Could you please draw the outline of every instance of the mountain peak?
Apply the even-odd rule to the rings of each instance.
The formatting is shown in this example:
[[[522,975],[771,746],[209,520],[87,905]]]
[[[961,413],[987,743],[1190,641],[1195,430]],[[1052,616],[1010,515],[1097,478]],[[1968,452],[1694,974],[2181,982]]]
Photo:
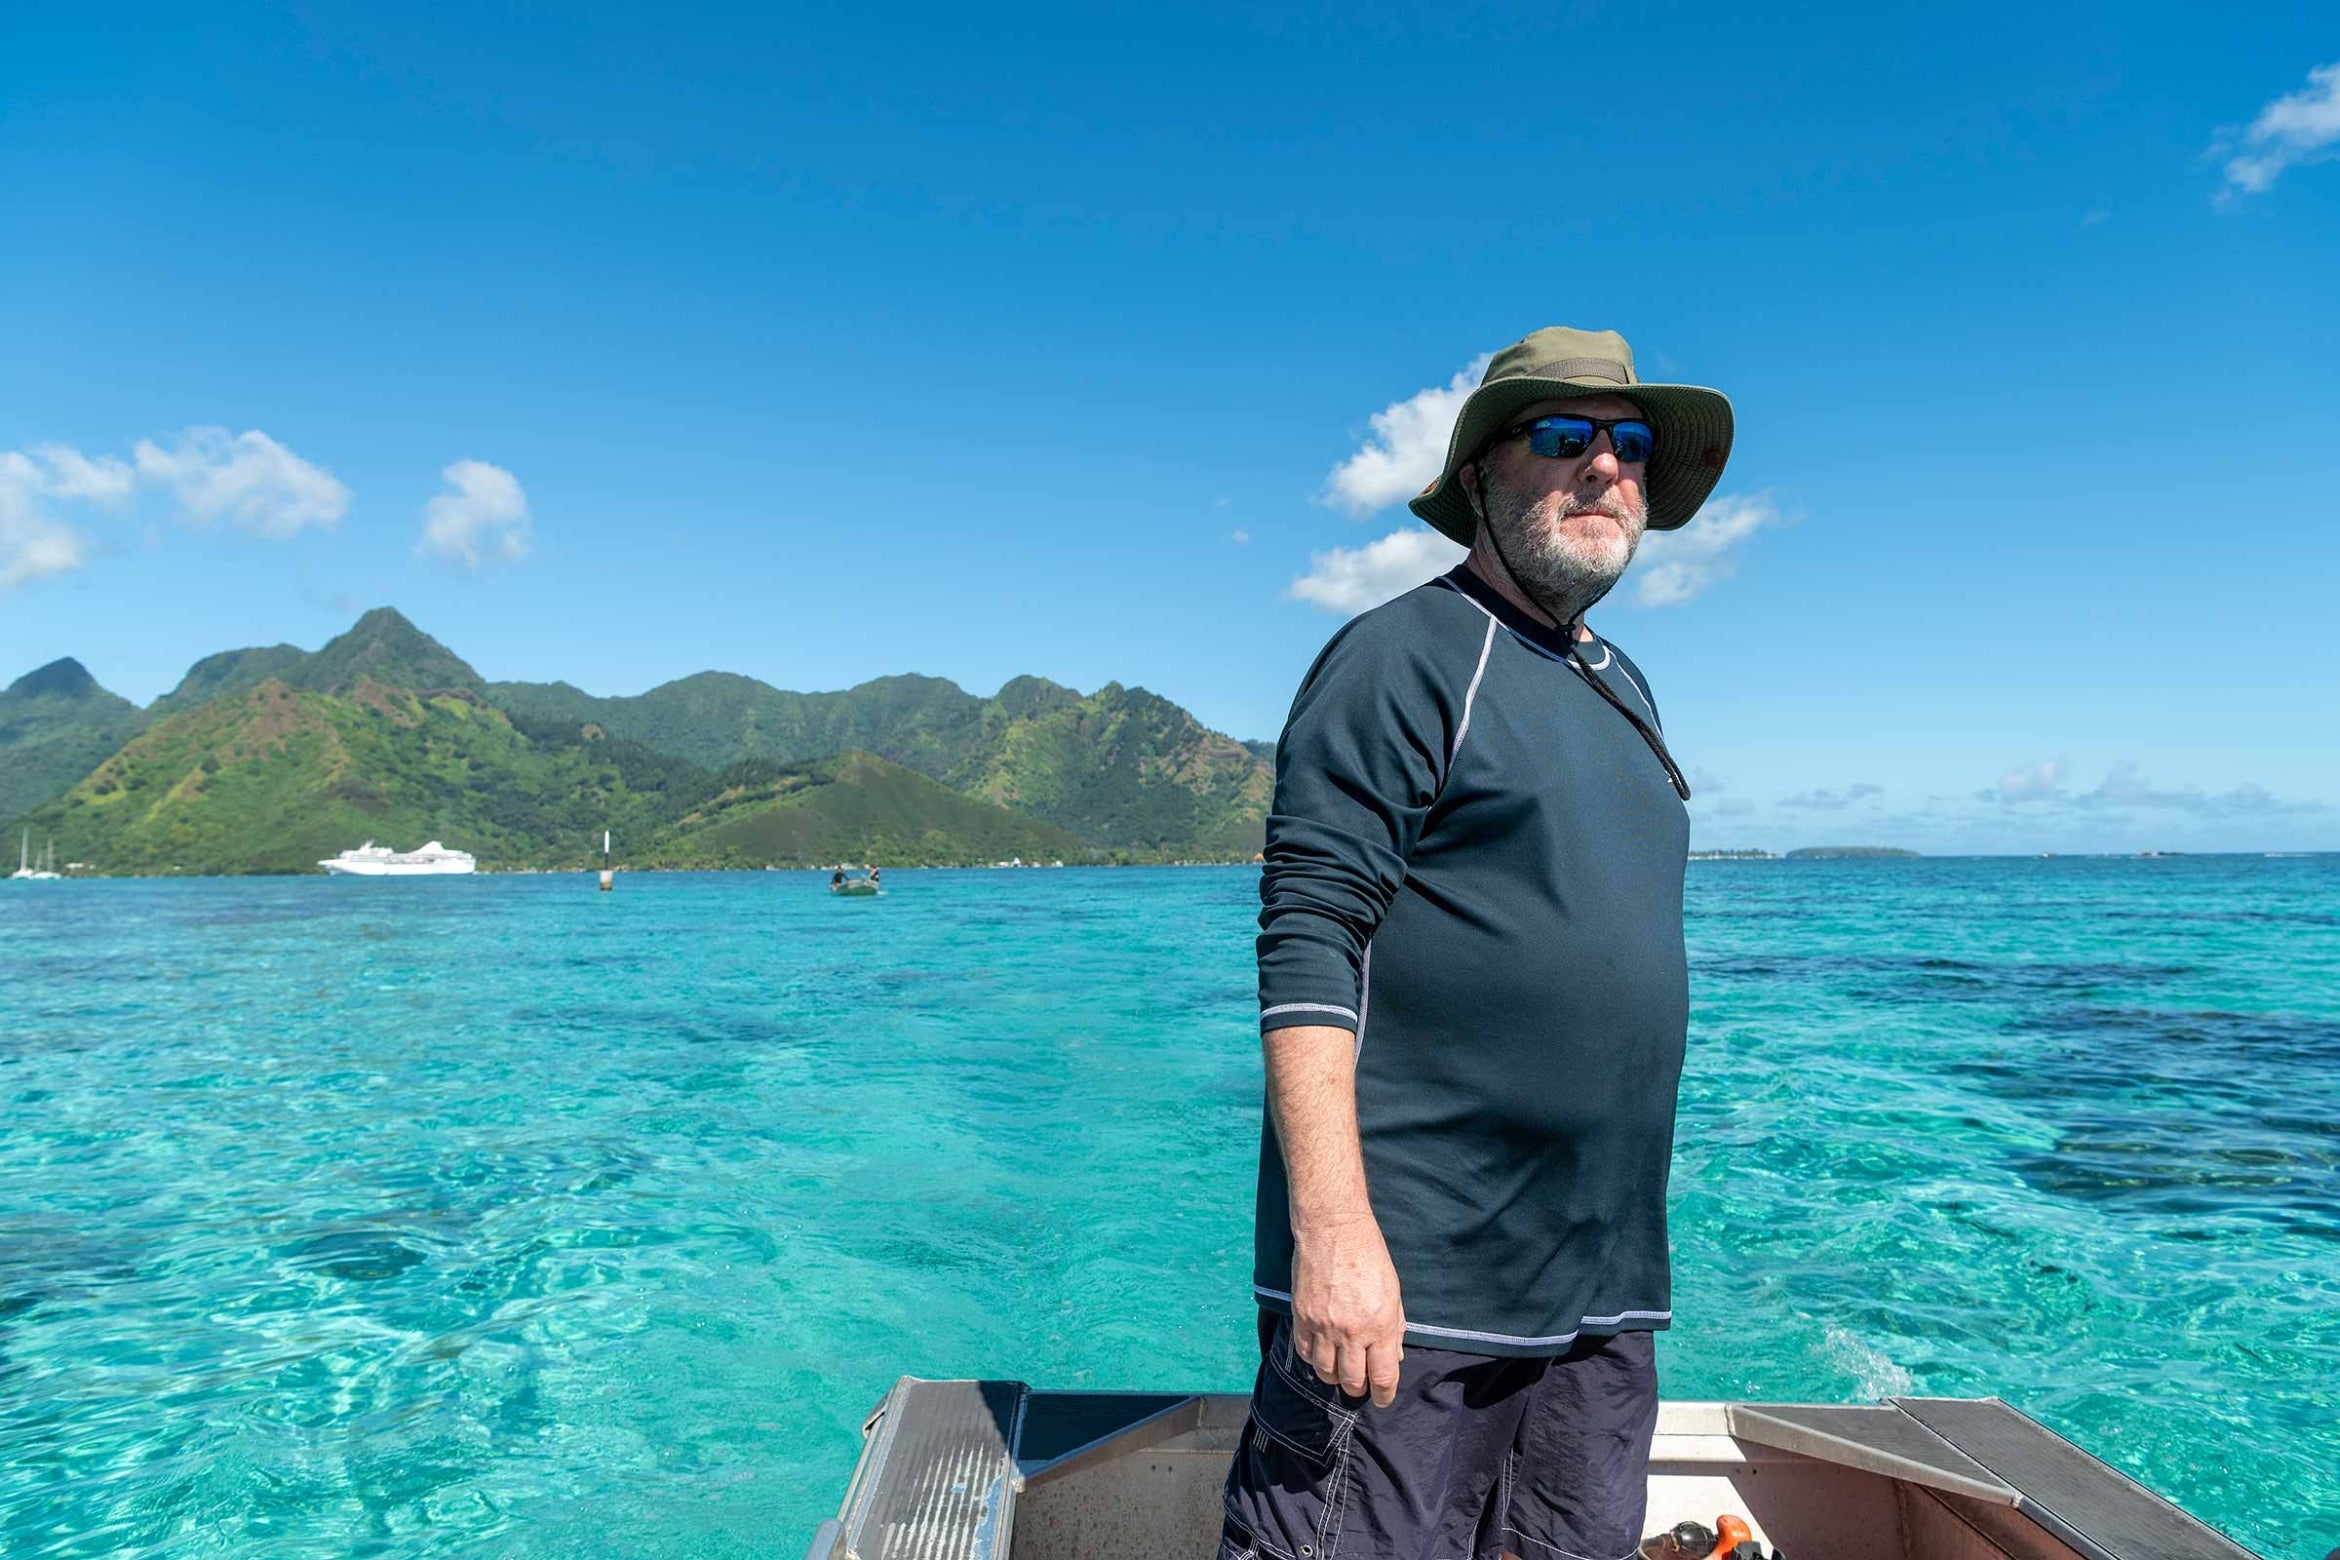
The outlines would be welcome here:
[[[395,608],[383,606],[365,612],[348,631],[324,645],[302,669],[301,684],[318,691],[343,694],[367,678],[387,686],[408,689],[481,688],[484,684],[478,673],[458,656],[416,626]]]
[[[174,689],[155,701],[149,710],[157,716],[197,705],[212,698],[244,690],[271,676],[292,677],[309,655],[290,643],[217,652],[195,662]]]
[[[5,689],[7,694],[24,697],[84,698],[103,690],[82,664],[72,657],[63,657],[25,674]]]
[[[104,689],[76,659],[63,657],[22,676],[0,693],[0,818],[8,818],[60,793],[144,727],[146,716],[134,704]]]
[[[1002,685],[992,702],[1012,716],[1025,717],[1076,704],[1082,699],[1077,691],[1038,676],[1021,675],[1012,678]]]
[[[378,635],[392,633],[419,635],[421,631],[396,608],[385,605],[368,610],[360,616],[348,631],[348,635]]]

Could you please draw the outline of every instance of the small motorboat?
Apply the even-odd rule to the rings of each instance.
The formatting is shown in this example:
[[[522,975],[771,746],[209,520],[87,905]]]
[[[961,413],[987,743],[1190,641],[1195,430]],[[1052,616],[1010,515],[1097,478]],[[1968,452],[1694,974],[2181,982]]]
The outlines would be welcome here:
[[[1816,1560],[2254,1560],[2253,1554],[1998,1399],[1897,1398],[1866,1405],[1669,1402],[1662,1405],[1649,1470],[1648,1530],[1655,1536],[1690,1521],[1748,1533],[1766,1556]],[[1016,1381],[932,1380],[902,1377],[864,1424],[864,1448],[837,1515],[816,1530],[806,1560],[1194,1560],[1214,1554],[1221,1527],[1221,1488],[1249,1406],[1246,1395],[1036,1391]]]
[[[852,869],[839,867],[828,885],[831,894],[848,897],[867,897],[879,895],[882,891],[875,870],[864,869],[860,876],[851,875]]]

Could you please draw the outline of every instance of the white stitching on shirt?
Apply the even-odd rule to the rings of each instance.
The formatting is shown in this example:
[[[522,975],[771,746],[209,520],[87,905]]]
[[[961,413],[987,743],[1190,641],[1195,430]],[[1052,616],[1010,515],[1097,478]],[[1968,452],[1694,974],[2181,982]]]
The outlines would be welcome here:
[[[1645,690],[1634,677],[1630,669],[1620,661],[1618,667],[1619,673],[1623,675],[1649,711],[1653,725],[1663,734],[1662,722],[1659,718],[1653,702]],[[1604,653],[1606,658],[1607,647],[1604,641]],[[1608,664],[1605,657],[1603,665]]]
[[[1467,690],[1461,719],[1450,747],[1449,761],[1450,767],[1468,732],[1476,696],[1485,673],[1499,623],[1490,612],[1488,628],[1473,676]]]

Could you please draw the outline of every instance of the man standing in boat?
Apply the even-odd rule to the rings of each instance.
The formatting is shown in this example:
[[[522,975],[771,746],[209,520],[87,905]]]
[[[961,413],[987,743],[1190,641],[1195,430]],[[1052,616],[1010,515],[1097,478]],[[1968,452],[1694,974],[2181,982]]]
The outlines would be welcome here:
[[[1657,1396],[1652,1333],[1671,1321],[1665,1193],[1688,1010],[1682,908],[1689,789],[1668,749],[1646,677],[1582,618],[1620,579],[1645,531],[1687,524],[1719,480],[1733,439],[1730,403],[1715,390],[1640,382],[1622,336],[1552,327],[1504,349],[1460,411],[1441,473],[1411,504],[1415,514],[1472,551],[1456,570],[1354,620],[1335,635],[1302,684],[1282,737],[1264,860],[1258,956],[1267,1095],[1258,1192],[1255,1272],[1263,1361],[1228,1487],[1221,1559],[1618,1560],[1639,1544]]]

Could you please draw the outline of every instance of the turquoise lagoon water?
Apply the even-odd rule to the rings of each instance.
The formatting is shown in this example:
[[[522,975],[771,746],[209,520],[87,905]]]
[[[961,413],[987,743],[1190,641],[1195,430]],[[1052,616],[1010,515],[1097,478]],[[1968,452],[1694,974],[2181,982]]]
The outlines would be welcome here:
[[[0,1551],[12,1556],[793,1556],[837,1500],[866,1411],[896,1374],[1015,1376],[1061,1387],[1241,1388],[1248,1380],[1247,1252],[1257,1099],[1247,870],[894,873],[882,901],[832,901],[809,874],[630,875],[604,896],[585,877],[0,884]],[[1674,1183],[1678,1321],[1661,1354],[1670,1395],[1825,1399],[1998,1392],[2272,1556],[2314,1560],[2340,1541],[2340,858],[1694,864],[1690,897],[1696,1011]]]

